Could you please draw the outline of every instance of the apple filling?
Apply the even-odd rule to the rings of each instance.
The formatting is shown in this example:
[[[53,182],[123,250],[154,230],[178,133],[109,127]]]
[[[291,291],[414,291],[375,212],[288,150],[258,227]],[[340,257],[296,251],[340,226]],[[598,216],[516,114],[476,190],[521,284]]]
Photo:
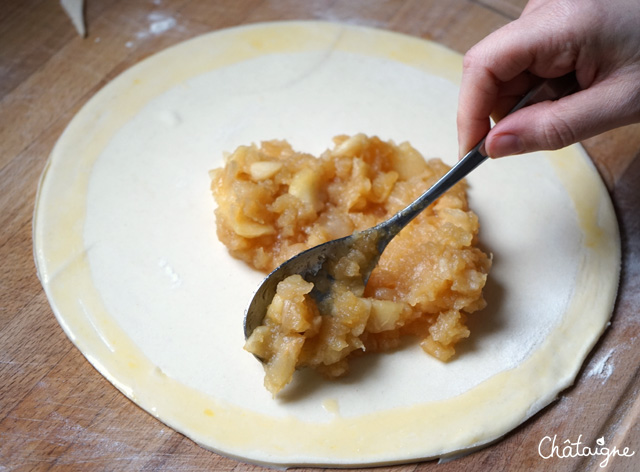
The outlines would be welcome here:
[[[383,254],[366,287],[359,283],[361,263],[374,248],[365,238],[348,254],[331,262],[330,271],[336,281],[334,291],[318,305],[310,294],[314,285],[296,274],[281,281],[261,327],[255,328],[244,348],[265,360],[265,385],[274,395],[290,382],[296,368],[309,366],[332,378],[347,373],[350,355],[395,349],[404,335],[416,336],[425,352],[444,362],[453,357],[456,343],[470,335],[465,316],[486,306],[482,293],[491,264],[491,258],[477,247],[478,218],[468,207],[465,182],[460,182],[427,208],[394,238]],[[213,193],[218,205],[215,213],[218,236],[233,256],[262,271],[269,272],[286,260],[308,248],[371,227],[395,214],[418,197],[449,169],[440,159],[425,160],[409,143],[396,144],[359,134],[334,137],[334,147],[318,157],[294,151],[286,141],[266,141],[260,145],[242,146],[227,157],[224,167],[211,172]]]

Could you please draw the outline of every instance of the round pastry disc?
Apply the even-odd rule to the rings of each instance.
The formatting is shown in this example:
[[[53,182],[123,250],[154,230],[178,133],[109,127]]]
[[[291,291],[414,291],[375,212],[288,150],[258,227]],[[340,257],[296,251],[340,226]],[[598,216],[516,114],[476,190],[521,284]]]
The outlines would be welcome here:
[[[462,56],[431,42],[386,31],[321,22],[285,22],[253,25],[214,32],[174,46],[139,63],[104,87],[78,113],[54,147],[40,185],[34,220],[34,241],[38,272],[54,312],[66,333],[91,363],[122,392],[148,412],[205,447],[234,458],[264,464],[346,466],[397,463],[451,455],[494,442],[555,399],[559,392],[573,383],[583,361],[607,325],[616,294],[620,260],[620,245],[616,220],[607,191],[581,146],[486,162],[468,178],[471,208],[479,215],[481,248],[493,254],[493,265],[485,291],[489,307],[468,317],[472,336],[458,345],[456,359],[444,364],[426,355],[411,338],[397,351],[354,358],[349,376],[331,382],[306,369],[296,373],[294,381],[275,399],[263,388],[263,367],[243,348],[243,312],[264,275],[231,258],[217,239],[208,171],[223,164],[223,155],[240,145],[272,139],[287,139],[296,150],[318,154],[332,145],[332,136],[362,132],[399,143],[407,140],[426,157],[439,157],[451,165],[457,160],[455,117]]]

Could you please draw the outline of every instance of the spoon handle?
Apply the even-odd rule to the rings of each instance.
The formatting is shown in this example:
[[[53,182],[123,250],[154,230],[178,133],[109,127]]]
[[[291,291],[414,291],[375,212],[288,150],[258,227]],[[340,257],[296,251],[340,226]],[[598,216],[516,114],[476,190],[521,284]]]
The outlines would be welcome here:
[[[460,160],[442,177],[431,187],[413,202],[389,219],[379,225],[376,229],[384,231],[385,235],[378,243],[380,253],[395,235],[421,212],[430,205],[443,194],[488,158],[484,145],[486,136],[479,143]],[[573,72],[559,78],[544,80],[532,89],[510,110],[508,114],[515,112],[526,106],[547,100],[555,100],[574,92],[580,87]]]

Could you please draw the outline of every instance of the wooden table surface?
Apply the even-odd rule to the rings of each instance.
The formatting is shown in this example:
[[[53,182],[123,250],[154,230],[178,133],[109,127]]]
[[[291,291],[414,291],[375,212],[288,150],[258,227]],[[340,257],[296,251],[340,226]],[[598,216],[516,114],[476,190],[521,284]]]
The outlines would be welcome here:
[[[36,275],[32,254],[31,221],[38,179],[50,151],[70,119],[97,90],[134,63],[168,46],[206,32],[247,23],[296,19],[328,20],[388,29],[434,40],[462,53],[490,32],[518,17],[526,1],[520,0],[88,0],[86,10],[87,38],[80,37],[56,0],[2,0],[0,20],[0,470],[263,470],[206,451],[141,410],[104,379],[69,341],[55,320]],[[640,127],[635,125],[607,133],[584,143],[610,190],[618,214],[623,240],[623,268],[620,291],[611,326],[593,351],[574,386],[562,394],[559,400],[492,446],[446,464],[429,462],[376,469],[383,471],[513,471],[517,470],[566,471],[600,470],[601,457],[540,458],[537,447],[543,437],[556,435],[559,441],[582,439],[583,444],[595,446],[599,437],[610,447],[628,447],[636,456],[611,458],[609,470],[640,470],[639,378],[640,288]],[[151,26],[162,21],[160,29]]]

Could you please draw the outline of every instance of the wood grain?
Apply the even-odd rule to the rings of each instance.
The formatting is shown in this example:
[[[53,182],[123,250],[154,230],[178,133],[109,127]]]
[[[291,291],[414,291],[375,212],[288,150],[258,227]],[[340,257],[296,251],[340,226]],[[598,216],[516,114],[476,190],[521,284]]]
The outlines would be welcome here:
[[[56,0],[4,0],[0,12],[0,323],[0,470],[191,470],[250,471],[264,469],[230,460],[201,448],[139,409],[96,372],[66,337],[54,318],[37,278],[32,256],[31,221],[37,184],[49,152],[71,118],[96,91],[123,70],[151,54],[173,44],[208,31],[248,23],[293,19],[327,20],[385,28],[437,41],[462,53],[487,34],[519,16],[526,0],[225,0],[87,1],[86,15],[88,36],[80,39]],[[640,332],[640,220],[637,209],[640,198],[640,125],[634,125],[604,134],[584,143],[611,191],[621,225],[624,253],[620,293],[611,325],[590,356],[575,386],[563,393],[557,402],[492,446],[445,464],[430,462],[374,469],[378,471],[567,471],[602,470],[597,459],[586,457],[543,460],[538,453],[538,443],[547,435],[593,444],[602,436],[609,446],[628,447],[639,454],[631,458],[613,458],[607,470],[632,471],[640,469],[639,391],[640,387],[638,336]],[[154,34],[149,27],[154,18],[172,18],[176,24],[161,34]]]

